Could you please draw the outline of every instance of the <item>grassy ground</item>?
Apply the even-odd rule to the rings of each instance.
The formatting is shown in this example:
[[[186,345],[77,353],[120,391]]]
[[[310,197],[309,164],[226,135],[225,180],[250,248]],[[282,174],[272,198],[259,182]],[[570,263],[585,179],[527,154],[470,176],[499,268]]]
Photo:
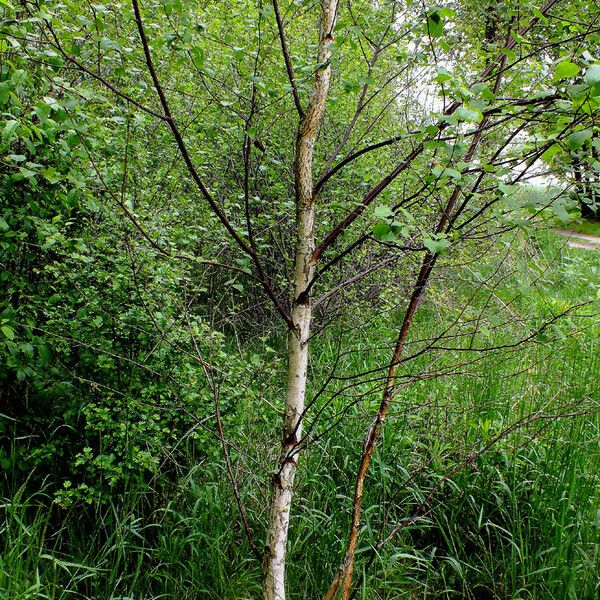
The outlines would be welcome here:
[[[580,220],[569,225],[569,229],[578,233],[594,236],[600,238],[600,221]]]
[[[358,598],[364,599],[593,600],[599,596],[600,548],[600,421],[597,415],[577,415],[578,411],[598,408],[600,371],[598,300],[544,333],[523,352],[492,354],[467,371],[447,377],[413,383],[398,399],[373,466],[367,489],[357,570]],[[243,599],[260,598],[260,565],[250,557],[222,463],[207,460],[190,470],[156,510],[144,509],[145,490],[131,490],[126,504],[117,502],[85,527],[77,510],[47,509],[50,502],[42,490],[35,494],[18,493],[0,505],[0,599],[15,600],[46,598],[57,600]],[[340,429],[311,443],[302,460],[292,521],[289,568],[290,599],[319,599],[336,569],[347,530],[353,478],[367,416],[356,406]],[[503,341],[525,326],[517,318],[526,307],[558,313],[573,304],[597,299],[600,286],[600,254],[568,248],[560,236],[543,232],[524,245],[514,273],[495,288],[499,322],[489,321],[478,342]],[[435,332],[457,313],[463,295],[473,294],[473,288],[446,283],[431,294],[435,301],[424,307],[417,323],[420,332]],[[242,493],[259,540],[265,518],[265,491],[250,473],[241,472]],[[414,514],[433,490],[419,517],[373,555],[371,548],[399,522]],[[331,361],[333,340],[322,339],[313,362],[314,379]],[[543,418],[503,435],[517,420],[536,414],[549,416],[561,411],[572,415],[561,419]],[[348,360],[347,371],[375,365],[365,352]],[[457,371],[461,353],[451,354],[443,363]],[[254,458],[267,469],[270,458],[257,452]],[[240,432],[236,444],[252,444],[248,439]],[[500,435],[499,442],[484,453],[485,445]],[[485,267],[480,274],[464,273],[465,277],[487,277]],[[473,451],[480,454],[456,470]],[[513,324],[500,320],[512,313]]]

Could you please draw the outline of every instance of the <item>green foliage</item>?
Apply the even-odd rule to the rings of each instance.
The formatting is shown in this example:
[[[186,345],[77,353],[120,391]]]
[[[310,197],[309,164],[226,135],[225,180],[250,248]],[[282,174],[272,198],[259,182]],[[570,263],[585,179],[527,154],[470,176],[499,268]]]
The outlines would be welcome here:
[[[197,339],[202,351],[217,356],[231,380],[222,386],[224,418],[255,399],[256,389],[232,385],[236,379],[248,380],[248,373],[261,366],[228,349],[224,336],[212,329],[198,313],[182,319],[179,294],[185,285],[189,291],[201,285],[185,279],[181,266],[140,243],[134,227],[117,215],[112,197],[98,191],[98,183],[115,181],[123,174],[101,167],[103,149],[113,136],[111,120],[94,125],[71,117],[81,111],[78,98],[47,82],[40,70],[22,70],[18,57],[2,64],[4,112],[15,117],[6,121],[0,151],[7,166],[0,187],[2,270],[0,277],[0,377],[3,414],[1,467],[10,481],[18,482],[31,472],[30,485],[45,481],[48,491],[62,507],[102,503],[153,476],[161,486],[172,478],[166,465],[176,463],[175,448],[191,457],[218,453],[218,446],[195,423],[214,411],[214,400],[195,355]],[[187,446],[179,446],[186,435]]]
[[[568,79],[576,76],[580,72],[580,68],[575,64],[568,60],[560,62],[556,67],[555,72],[555,79],[558,80]]]
[[[447,479],[430,500],[427,512],[380,550],[359,590],[359,598],[372,598],[376,593],[391,598],[430,595],[441,598],[477,597],[542,599],[563,594],[565,588],[573,598],[593,598],[597,582],[598,418],[581,415],[558,420],[540,420],[533,427],[516,431]],[[63,509],[55,503],[53,486],[31,494],[24,486],[0,504],[0,595],[17,599],[43,595],[65,599],[74,593],[93,600],[118,597],[251,598],[260,597],[260,564],[252,561],[216,440],[208,436],[196,440],[195,465],[181,478],[155,507],[145,482],[130,483],[127,495],[106,497],[108,509],[97,526],[86,525],[79,505],[90,491],[73,482],[60,497],[68,506],[70,489],[75,488],[77,505]],[[394,427],[387,431],[366,493],[365,520],[359,570],[367,563],[372,545],[401,520],[409,517],[439,481],[471,452],[483,446],[516,419],[541,409],[568,406],[575,412],[596,398],[600,364],[595,350],[598,322],[583,320],[584,328],[572,320],[560,323],[563,334],[518,355],[490,356],[465,374],[416,383],[401,399],[391,417]],[[359,458],[353,439],[365,426],[363,410],[358,407],[330,439],[316,437],[305,455],[298,478],[298,504],[293,514],[289,579],[298,597],[318,597],[337,561],[351,502],[347,486]],[[533,300],[558,312],[574,303],[597,298],[599,265],[598,254],[567,249],[559,236],[544,232],[528,241],[519,238],[517,269],[494,290],[500,300],[520,312]],[[234,460],[238,461],[241,494],[258,540],[263,536],[264,487],[271,461],[264,436],[267,408],[256,415],[254,398],[226,416]],[[449,280],[433,289],[420,325],[430,333],[443,328],[456,317],[454,300],[476,292],[476,286],[465,290]],[[342,330],[334,330],[320,343],[311,365],[315,373],[328,372]],[[86,436],[103,427],[103,436],[114,436],[114,428],[125,421],[116,415],[114,401],[103,406],[113,417],[106,419],[100,404],[86,408],[96,416]],[[356,328],[352,334],[363,351],[350,357],[346,369],[375,367],[374,362],[364,363],[371,335]],[[480,337],[492,343],[511,338],[506,331],[491,328]],[[127,463],[121,456],[111,467],[89,466],[105,472]],[[388,326],[382,321],[371,325],[384,339]],[[481,264],[480,280],[489,276],[495,265]],[[259,356],[251,358],[257,373],[267,367]],[[442,323],[434,302],[445,304]],[[546,295],[530,293],[535,282]],[[97,456],[83,448],[81,460]],[[249,380],[253,376],[240,370],[237,376]],[[230,394],[221,392],[225,408]],[[146,427],[142,420],[134,425],[141,431]]]
[[[130,3],[89,4],[48,0],[35,4],[0,1],[0,406],[0,491],[0,596],[8,598],[251,598],[260,596],[260,565],[251,557],[225,464],[216,413],[220,414],[229,456],[258,546],[262,544],[285,387],[285,329],[259,282],[266,277],[284,308],[293,285],[295,225],[294,154],[297,119],[290,92],[306,107],[318,65],[314,50],[317,3],[282,3],[287,44],[294,69],[293,86],[280,53],[274,10],[269,2],[188,3],[176,0],[142,2],[149,51],[173,117],[164,118]],[[574,311],[573,304],[597,301],[600,266],[594,255],[564,248],[547,233],[524,234],[534,223],[569,224],[598,198],[600,77],[597,59],[598,34],[582,21],[596,3],[571,0],[547,18],[528,3],[453,2],[451,7],[363,1],[340,7],[332,49],[333,84],[315,148],[314,183],[319,182],[317,242],[354,210],[359,216],[331,247],[311,291],[315,306],[305,444],[292,519],[288,576],[293,598],[316,598],[339,566],[362,438],[380,398],[384,371],[424,256],[434,255],[440,269],[426,287],[399,371],[398,393],[367,485],[357,569],[360,598],[594,598],[597,572],[598,422],[594,415],[574,415],[563,422],[543,421],[505,435],[491,451],[481,451],[517,419],[533,414],[597,409],[596,304]],[[168,125],[177,123],[196,170],[230,225],[261,259],[264,276],[202,199]],[[370,550],[391,527],[421,510],[415,519],[369,560]],[[528,176],[549,169],[559,186],[528,186]],[[539,20],[525,38],[514,33],[533,14]],[[479,76],[494,64],[506,67],[508,76]],[[388,174],[414,152],[415,157],[396,179]],[[365,193],[382,186],[376,202],[364,206]],[[530,345],[512,354],[523,336]]]

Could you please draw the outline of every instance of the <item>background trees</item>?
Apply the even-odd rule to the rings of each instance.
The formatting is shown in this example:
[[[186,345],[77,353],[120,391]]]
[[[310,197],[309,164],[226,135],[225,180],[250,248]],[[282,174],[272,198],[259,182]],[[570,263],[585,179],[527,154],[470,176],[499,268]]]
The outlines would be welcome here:
[[[2,98],[4,112],[4,280],[7,293],[3,313],[7,442],[3,458],[16,486],[33,465],[32,488],[44,481],[60,507],[86,505],[105,514],[107,503],[133,502],[137,511],[163,510],[177,481],[195,464],[208,465],[201,477],[204,495],[222,468],[236,511],[219,522],[231,524],[240,556],[261,556],[265,539],[265,597],[284,597],[286,547],[292,551],[289,579],[298,582],[293,563],[312,554],[287,539],[290,514],[341,515],[310,579],[290,593],[350,597],[386,580],[370,574],[378,552],[406,528],[431,526],[431,503],[457,479],[464,490],[473,490],[469,477],[523,468],[521,428],[541,434],[554,416],[569,415],[574,419],[595,411],[597,396],[584,384],[580,395],[558,375],[552,392],[518,391],[519,401],[471,383],[485,373],[535,386],[522,376],[559,352],[579,356],[589,347],[569,347],[590,314],[573,306],[594,296],[593,271],[569,301],[538,293],[549,282],[538,254],[518,228],[559,216],[568,221],[567,186],[532,203],[518,186],[546,170],[560,178],[568,157],[593,154],[598,100],[596,7],[590,2],[505,3],[484,15],[479,5],[461,2],[429,7],[410,2],[362,3],[147,3],[39,4],[4,5]],[[300,456],[308,449],[297,508],[292,493]],[[437,548],[424,527],[409,547]],[[590,504],[592,485],[583,474],[579,490]],[[177,529],[189,517],[168,509]],[[413,552],[406,574],[426,560]],[[315,513],[301,512],[312,489]],[[358,578],[353,573],[364,536],[371,551],[359,553]],[[551,466],[543,445],[535,464]],[[512,353],[527,342],[534,346],[516,360]],[[476,588],[463,576],[463,596]],[[136,593],[137,584],[130,583],[118,593]],[[321,452],[325,457],[316,469],[309,466]],[[486,528],[481,504],[478,531]],[[518,589],[517,574],[506,585]]]

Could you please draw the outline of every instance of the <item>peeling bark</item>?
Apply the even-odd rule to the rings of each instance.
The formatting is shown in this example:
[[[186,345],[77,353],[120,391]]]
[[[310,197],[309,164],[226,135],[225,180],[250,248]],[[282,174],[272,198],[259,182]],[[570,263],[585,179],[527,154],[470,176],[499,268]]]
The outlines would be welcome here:
[[[308,286],[314,275],[315,266],[312,257],[315,245],[314,222],[315,196],[313,186],[313,158],[314,148],[325,111],[331,78],[330,57],[338,0],[323,0],[320,26],[318,52],[318,67],[308,107],[300,119],[297,136],[295,162],[296,212],[296,238],[292,309],[291,315],[293,327],[289,330],[288,355],[288,377],[280,458],[272,483],[272,495],[264,563],[264,600],[285,600],[285,559],[294,480],[296,475],[299,452],[298,444],[302,433],[302,419],[304,411],[312,306]]]

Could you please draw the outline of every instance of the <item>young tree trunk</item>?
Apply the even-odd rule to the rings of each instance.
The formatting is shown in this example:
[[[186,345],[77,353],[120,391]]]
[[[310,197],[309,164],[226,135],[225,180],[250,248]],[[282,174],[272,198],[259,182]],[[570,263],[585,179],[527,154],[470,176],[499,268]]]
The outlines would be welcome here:
[[[291,313],[293,326],[289,333],[288,352],[288,376],[280,457],[272,483],[272,495],[264,561],[264,600],[285,600],[285,559],[294,480],[297,468],[306,390],[310,327],[312,313],[311,300],[307,289],[314,274],[315,264],[311,261],[315,246],[314,235],[314,221],[315,195],[313,189],[313,153],[318,133],[324,114],[331,77],[330,57],[338,0],[323,0],[320,27],[318,53],[318,67],[308,109],[301,115],[297,136],[295,160],[296,212],[296,239],[292,307]]]

